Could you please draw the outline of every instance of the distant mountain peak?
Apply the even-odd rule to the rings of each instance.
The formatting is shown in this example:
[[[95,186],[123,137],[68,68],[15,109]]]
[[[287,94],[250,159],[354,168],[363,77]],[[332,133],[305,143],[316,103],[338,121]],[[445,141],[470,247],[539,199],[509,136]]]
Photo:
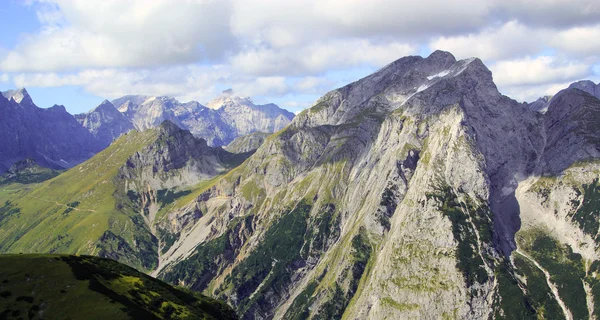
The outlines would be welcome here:
[[[91,112],[111,112],[115,111],[118,112],[118,111],[113,104],[109,101],[108,100],[104,100],[102,103],[90,111]]]
[[[253,100],[249,97],[236,96],[232,88],[225,90],[217,97],[208,102],[206,106],[211,109],[217,110],[227,105],[241,105],[254,106]]]
[[[20,88],[15,90],[10,90],[2,92],[2,95],[9,100],[13,99],[12,100],[19,104],[26,105],[30,105],[28,106],[34,105],[33,101],[29,94],[25,88]]]
[[[56,104],[54,105],[47,110],[50,110],[59,112],[63,112],[67,113],[67,111],[65,107],[62,105],[58,105]]]

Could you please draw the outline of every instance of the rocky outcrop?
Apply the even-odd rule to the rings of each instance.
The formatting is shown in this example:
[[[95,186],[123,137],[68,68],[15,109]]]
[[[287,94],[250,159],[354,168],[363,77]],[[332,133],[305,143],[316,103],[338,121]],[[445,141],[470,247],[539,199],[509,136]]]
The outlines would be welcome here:
[[[498,266],[508,263],[503,253],[514,249],[514,234],[518,229],[518,212],[501,211],[514,196],[515,177],[533,172],[529,159],[537,157],[543,145],[538,114],[498,93],[488,69],[477,59],[457,61],[449,53],[436,52],[427,58],[407,57],[394,62],[372,75],[327,94],[310,109],[298,115],[286,129],[268,138],[251,158],[214,186],[222,192],[198,198],[194,207],[204,208],[203,214],[212,218],[196,223],[214,231],[201,237],[184,235],[175,242],[169,260],[162,262],[159,276],[169,279],[205,259],[193,252],[205,252],[223,235],[229,234],[230,222],[253,216],[252,234],[242,246],[233,248],[235,258],[208,265],[213,275],[202,287],[212,288],[212,293],[227,300],[246,318],[339,318],[343,315],[352,318],[438,318],[447,315],[476,318],[492,316],[495,309],[503,308],[492,298],[502,294],[495,279]],[[192,238],[199,244],[191,251]]]

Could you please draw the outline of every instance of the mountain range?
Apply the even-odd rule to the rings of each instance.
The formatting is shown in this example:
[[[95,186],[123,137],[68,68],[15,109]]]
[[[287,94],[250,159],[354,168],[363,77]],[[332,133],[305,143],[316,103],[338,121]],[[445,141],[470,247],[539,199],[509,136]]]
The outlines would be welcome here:
[[[105,145],[109,145],[119,135],[132,129],[145,130],[159,125],[166,120],[171,121],[181,128],[188,130],[193,134],[206,140],[209,145],[218,146],[226,145],[238,137],[255,132],[267,132],[272,133],[283,129],[293,119],[294,114],[273,104],[261,105],[255,105],[250,98],[237,97],[231,89],[224,91],[220,96],[212,100],[205,106],[195,101],[182,103],[171,97],[131,96],[126,96],[116,99],[111,102],[105,101],[99,106],[88,113],[76,115],[76,119]]]
[[[255,132],[275,132],[286,126],[294,118],[293,114],[273,104],[255,105],[250,98],[236,97],[231,90],[227,90],[220,96],[209,103],[213,109],[205,107],[194,101],[182,103],[170,97],[127,96],[117,99],[112,102],[106,100],[85,114],[70,115],[63,106],[56,106],[46,109],[37,107],[25,89],[5,91],[0,98],[0,110],[3,116],[0,122],[0,131],[5,139],[0,145],[0,173],[5,172],[15,162],[30,158],[35,160],[39,165],[54,169],[67,169],[84,161],[111,144],[116,138],[133,129],[144,130],[158,126],[165,120],[170,120],[182,128],[188,129],[195,135],[206,140],[209,145],[218,146],[226,145],[238,137]]]
[[[10,183],[0,187],[0,253],[33,252],[88,254],[115,259],[166,281],[227,302],[242,319],[591,319],[600,316],[600,182],[600,99],[596,83],[579,82],[536,104],[520,103],[499,93],[490,70],[477,58],[458,60],[449,52],[435,51],[428,57],[410,56],[394,61],[373,74],[325,94],[282,129],[268,136],[258,133],[237,139],[225,149],[208,143],[186,125],[194,123],[193,106],[166,99],[134,96],[111,102],[136,127],[89,160],[49,180],[30,184]],[[223,120],[229,105],[218,102],[219,110],[200,109]],[[240,107],[239,99],[232,99],[232,110]],[[243,122],[235,120],[237,131],[244,127]],[[217,134],[213,141],[227,141]]]

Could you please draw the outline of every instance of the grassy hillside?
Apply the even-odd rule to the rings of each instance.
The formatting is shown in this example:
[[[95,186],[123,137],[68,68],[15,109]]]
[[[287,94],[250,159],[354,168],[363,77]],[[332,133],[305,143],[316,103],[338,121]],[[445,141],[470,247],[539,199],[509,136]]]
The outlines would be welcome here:
[[[0,319],[139,319],[236,319],[236,315],[226,304],[187,290],[173,287],[169,285],[112,260],[88,256],[50,255],[0,255]]]
[[[143,132],[134,132],[123,136],[112,145],[89,160],[52,179],[36,184],[29,185],[13,184],[0,186],[0,252],[24,252],[29,253],[40,252],[80,253],[98,254],[101,249],[96,246],[96,241],[110,229],[112,234],[118,234],[122,243],[132,243],[135,239],[143,250],[148,250],[151,240],[147,232],[143,231],[143,224],[134,223],[137,214],[118,204],[114,195],[117,189],[114,179],[120,167],[124,165],[129,157],[156,139],[157,130],[150,130]],[[147,268],[152,264],[133,261],[129,264]]]

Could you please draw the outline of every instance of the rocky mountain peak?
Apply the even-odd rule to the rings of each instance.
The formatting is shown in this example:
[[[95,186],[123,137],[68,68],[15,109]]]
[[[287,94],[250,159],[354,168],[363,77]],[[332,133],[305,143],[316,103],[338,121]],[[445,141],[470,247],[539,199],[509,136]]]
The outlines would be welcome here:
[[[593,81],[589,80],[583,80],[571,84],[568,88],[573,88],[581,90],[586,92],[600,99],[600,83],[596,84]]]
[[[337,125],[355,122],[357,117],[367,112],[387,113],[401,108],[410,109],[411,113],[436,113],[442,110],[447,106],[463,101],[463,96],[468,95],[474,100],[482,100],[499,99],[501,96],[496,87],[490,70],[477,57],[458,61],[449,53],[442,51],[436,51],[426,58],[415,56],[404,57],[393,62],[373,74],[341,88],[331,91],[316,102],[310,113],[305,113],[295,118],[295,122],[302,126]]]
[[[233,89],[227,89],[222,92],[219,96],[208,102],[206,106],[209,108],[216,110],[226,107],[237,106],[249,106],[251,107],[255,105],[250,97],[241,97],[235,95]]]
[[[446,67],[451,65],[457,62],[456,58],[449,52],[440,50],[436,50],[428,56],[425,60],[430,64],[434,64],[438,66],[442,66]]]
[[[109,101],[108,100],[104,100],[103,102],[91,111],[91,112],[102,111],[109,111],[116,110],[115,106]]]
[[[174,133],[182,130],[182,129],[178,127],[175,123],[169,120],[165,120],[159,125],[159,129],[161,133],[164,133],[170,135]]]
[[[56,104],[51,107],[47,109],[54,112],[64,113],[68,113],[66,109],[63,105],[58,105]]]
[[[531,110],[538,112],[543,113],[547,112],[549,104],[552,98],[552,96],[551,95],[547,95],[539,98],[533,102],[527,104],[527,107]]]
[[[15,101],[15,102],[24,106],[35,106],[32,99],[29,94],[25,88],[21,88],[14,90],[10,90],[2,92],[2,95],[9,100],[11,99]]]

